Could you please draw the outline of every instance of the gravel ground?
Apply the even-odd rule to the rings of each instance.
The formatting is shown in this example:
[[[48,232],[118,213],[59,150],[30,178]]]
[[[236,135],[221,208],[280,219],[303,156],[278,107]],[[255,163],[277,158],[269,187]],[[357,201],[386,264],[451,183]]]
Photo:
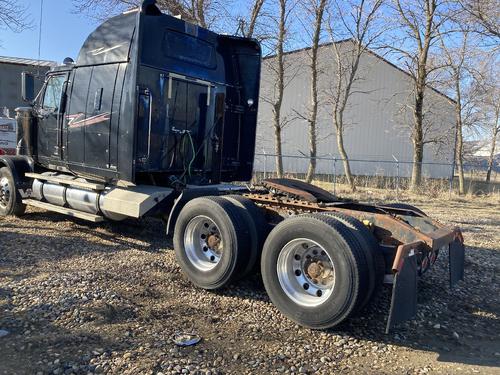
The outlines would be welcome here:
[[[136,222],[96,225],[37,210],[30,210],[23,219],[0,219],[0,374],[86,374],[90,373],[133,374],[208,374],[283,373],[287,374],[378,373],[414,374],[435,373],[465,373],[500,374],[500,292],[498,274],[500,263],[500,211],[498,202],[477,200],[466,202],[426,202],[418,205],[438,219],[463,228],[467,246],[466,261],[466,281],[451,292],[447,286],[447,259],[442,254],[436,266],[419,282],[419,316],[388,335],[384,334],[390,287],[383,287],[377,298],[364,313],[332,331],[313,331],[301,328],[283,317],[271,304],[257,275],[218,293],[195,289],[182,275],[176,263],[170,239],[165,238],[162,223],[152,219]],[[179,332],[194,332],[203,339],[195,346],[178,348],[172,338]]]

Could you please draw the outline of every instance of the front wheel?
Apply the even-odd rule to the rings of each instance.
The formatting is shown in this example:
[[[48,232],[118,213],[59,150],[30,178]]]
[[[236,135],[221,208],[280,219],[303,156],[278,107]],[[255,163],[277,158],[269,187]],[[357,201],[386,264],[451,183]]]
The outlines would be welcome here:
[[[282,313],[294,321],[306,327],[317,329],[329,328],[339,324],[346,319],[366,297],[370,283],[364,251],[349,228],[339,221],[325,215],[315,214],[292,217],[278,224],[271,232],[265,243],[261,263],[263,281],[267,292],[271,300]]]
[[[9,216],[7,215],[21,216],[25,213],[26,207],[22,202],[22,197],[17,191],[15,184],[14,178],[10,169],[6,167],[2,167],[0,170],[0,216]]]

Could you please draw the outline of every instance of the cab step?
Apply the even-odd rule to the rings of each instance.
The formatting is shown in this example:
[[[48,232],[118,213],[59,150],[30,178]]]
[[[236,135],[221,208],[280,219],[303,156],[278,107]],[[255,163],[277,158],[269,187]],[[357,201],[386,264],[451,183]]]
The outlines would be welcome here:
[[[62,178],[56,175],[47,175],[35,173],[25,173],[25,177],[41,180],[49,182],[77,187],[84,188],[96,191],[101,191],[105,190],[105,185],[102,184],[89,182],[81,179],[76,178]]]
[[[59,206],[44,202],[32,199],[24,199],[23,203],[30,206],[41,208],[46,210],[63,214],[69,216],[74,217],[88,221],[96,223],[103,222],[105,217],[101,216],[92,214],[76,210],[69,208]]]

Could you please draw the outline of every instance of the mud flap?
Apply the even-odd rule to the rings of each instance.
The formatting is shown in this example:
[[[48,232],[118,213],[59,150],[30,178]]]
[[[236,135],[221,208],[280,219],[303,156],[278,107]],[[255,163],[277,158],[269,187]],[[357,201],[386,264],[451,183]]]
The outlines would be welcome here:
[[[395,275],[393,285],[391,304],[386,329],[387,334],[396,325],[412,318],[416,315],[417,307],[417,290],[418,276],[417,257],[413,250],[404,260],[402,267]]]
[[[449,262],[450,284],[450,288],[452,288],[460,281],[464,279],[464,271],[465,251],[463,243],[459,239],[455,239],[449,246]]]

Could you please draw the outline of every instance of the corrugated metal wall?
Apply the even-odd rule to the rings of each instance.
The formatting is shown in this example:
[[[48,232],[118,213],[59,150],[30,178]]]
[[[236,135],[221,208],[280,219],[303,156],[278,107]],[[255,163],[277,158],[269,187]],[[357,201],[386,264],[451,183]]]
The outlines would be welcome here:
[[[5,107],[9,108],[10,117],[15,117],[15,108],[27,104],[23,102],[21,95],[21,89],[22,83],[21,76],[22,72],[26,71],[35,74],[39,71],[41,76],[39,80],[36,79],[35,92],[38,92],[42,86],[45,74],[50,68],[45,66],[38,68],[34,66],[30,66],[17,64],[12,64],[0,62],[0,111]]]
[[[412,160],[413,150],[410,137],[412,120],[411,112],[407,105],[411,99],[411,81],[408,75],[374,54],[365,53],[361,60],[358,79],[353,88],[354,93],[345,112],[345,145],[349,158],[377,161],[392,161],[394,157],[403,162]],[[286,87],[282,110],[283,118],[285,122],[282,133],[284,155],[308,155],[309,145],[307,122],[302,116],[307,116],[310,94],[309,60],[308,49],[286,55]],[[318,157],[339,157],[334,129],[331,117],[331,90],[335,88],[336,78],[335,60],[332,47],[327,45],[320,48],[319,59],[321,73],[319,77],[320,103],[317,128],[318,150]],[[425,145],[424,162],[451,162],[452,156],[454,116],[454,106],[446,97],[430,89],[426,97],[425,118],[429,134],[445,135],[447,146]],[[256,153],[274,153],[274,131],[272,125],[272,109],[270,103],[274,97],[274,74],[273,69],[274,59],[265,59],[263,67]],[[396,175],[396,165],[392,163],[372,163],[352,161],[351,165],[355,174],[364,175]],[[303,173],[307,170],[308,159],[285,158],[285,169],[289,172]],[[450,175],[450,168],[446,166],[424,166],[424,175],[431,177],[444,177]],[[332,173],[332,162],[318,162],[317,173]],[[401,176],[409,175],[412,166],[401,164]],[[262,158],[257,157],[255,167],[258,172],[263,170]],[[352,48],[351,42],[344,42],[341,46],[347,56],[348,48]],[[275,164],[271,162],[266,169],[271,170]]]

